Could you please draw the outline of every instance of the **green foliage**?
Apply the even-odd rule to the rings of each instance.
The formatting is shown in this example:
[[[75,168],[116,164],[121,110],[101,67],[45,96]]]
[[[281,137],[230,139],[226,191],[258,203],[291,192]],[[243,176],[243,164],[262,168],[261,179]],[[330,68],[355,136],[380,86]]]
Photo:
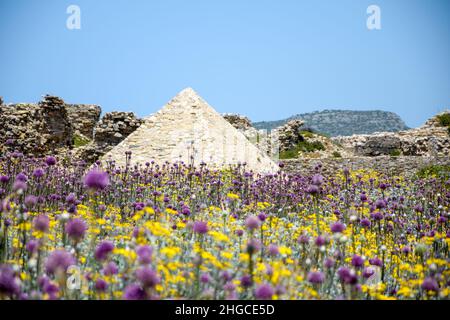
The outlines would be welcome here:
[[[390,153],[390,156],[396,157],[401,155],[401,151],[398,149],[394,149],[396,150],[392,150]]]
[[[311,152],[321,150],[325,150],[325,146],[319,141],[315,141],[311,142],[305,140],[300,142],[293,148],[285,151],[280,152],[280,159],[288,159],[297,158],[299,152]]]
[[[90,141],[90,140],[82,136],[76,134],[74,135],[73,146],[76,148],[81,147],[87,145]]]
[[[437,178],[447,180],[450,176],[450,165],[431,165],[421,169],[417,172],[417,176],[422,179],[429,178]]]
[[[447,128],[447,131],[450,136],[450,113],[446,113],[442,114],[437,116],[437,117],[439,124],[439,125],[448,127]]]
[[[308,131],[304,130],[300,132],[301,135],[306,138],[313,138],[314,136],[312,132],[310,131]]]
[[[450,113],[443,113],[445,114],[438,115],[437,118],[439,122],[440,125],[443,126],[450,127]]]
[[[341,158],[342,156],[338,151],[334,151],[332,154],[334,158]]]

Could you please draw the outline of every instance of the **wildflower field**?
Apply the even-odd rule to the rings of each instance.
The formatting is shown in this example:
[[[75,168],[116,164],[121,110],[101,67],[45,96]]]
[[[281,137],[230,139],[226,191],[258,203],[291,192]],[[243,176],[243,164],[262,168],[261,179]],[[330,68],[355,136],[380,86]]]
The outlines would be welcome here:
[[[10,153],[0,159],[1,228],[0,233],[0,298],[9,299],[448,299],[450,278],[449,244],[450,180],[441,177],[409,178],[382,175],[371,170],[356,172],[344,171],[334,175],[323,174],[320,164],[311,176],[286,174],[281,170],[273,175],[262,175],[248,172],[244,164],[225,170],[213,170],[203,163],[195,167],[184,163],[166,164],[147,163],[118,169],[112,162],[90,167],[49,156],[43,159],[24,158],[20,153]]]

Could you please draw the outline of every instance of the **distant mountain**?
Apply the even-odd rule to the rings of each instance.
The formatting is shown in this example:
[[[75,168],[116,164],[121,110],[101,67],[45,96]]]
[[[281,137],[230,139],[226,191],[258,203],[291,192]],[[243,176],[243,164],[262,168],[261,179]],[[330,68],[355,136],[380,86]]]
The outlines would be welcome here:
[[[253,126],[258,129],[264,129],[271,130],[283,125],[289,121],[295,119],[301,119],[306,122],[304,126],[312,129],[318,132],[326,134],[330,136],[347,136],[355,134],[370,134],[376,132],[394,132],[408,129],[405,123],[396,113],[378,110],[372,111],[329,110],[323,110],[310,113],[298,114],[283,120],[255,122]]]

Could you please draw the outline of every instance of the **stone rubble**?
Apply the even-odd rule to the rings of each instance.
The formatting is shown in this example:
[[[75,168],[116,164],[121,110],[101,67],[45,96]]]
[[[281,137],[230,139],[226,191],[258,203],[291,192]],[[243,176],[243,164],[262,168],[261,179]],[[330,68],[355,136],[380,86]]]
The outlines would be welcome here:
[[[94,136],[94,129],[96,125],[100,118],[101,110],[100,106],[96,105],[76,104],[67,104],[66,107],[68,114],[69,120],[71,123],[74,130],[74,133],[80,135],[85,138],[92,140]]]
[[[342,146],[343,148],[357,156],[403,155],[408,156],[429,156],[450,155],[450,138],[448,128],[440,126],[436,116],[427,121],[424,125],[418,128],[396,132],[382,132],[369,135],[362,135],[344,136],[332,138],[332,140]]]
[[[143,120],[136,117],[136,115],[132,112],[110,112],[105,114],[102,118],[96,125],[94,129],[94,136],[93,141],[85,146],[78,148],[75,152],[75,157],[82,159],[89,163],[93,162],[100,158],[112,149],[126,138],[133,132],[140,127],[143,122]]]
[[[72,141],[73,129],[67,115],[67,111],[63,99],[47,95],[37,104],[27,104],[23,103],[2,105],[0,109],[0,122],[2,125],[0,128],[0,146],[2,153],[9,151],[18,151],[28,155],[38,156],[64,149],[70,148]]]

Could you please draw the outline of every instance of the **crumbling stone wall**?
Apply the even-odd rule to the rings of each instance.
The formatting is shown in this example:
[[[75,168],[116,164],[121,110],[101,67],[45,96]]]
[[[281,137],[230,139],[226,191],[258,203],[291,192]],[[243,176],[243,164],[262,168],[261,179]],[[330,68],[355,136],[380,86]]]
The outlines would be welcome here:
[[[419,169],[432,165],[450,165],[450,157],[442,156],[433,157],[411,156],[401,156],[397,157],[385,156],[378,156],[374,157],[363,157],[341,158],[307,159],[297,159],[285,160],[282,162],[284,165],[283,170],[289,173],[310,174],[316,171],[317,166],[321,165],[320,169],[323,174],[341,171],[345,168],[352,170],[372,169],[381,172],[389,174],[402,174],[407,176],[415,173]]]
[[[407,156],[450,156],[450,138],[448,128],[440,125],[436,115],[430,119],[422,126],[418,128],[396,132],[383,132],[367,135],[357,135],[342,137],[335,137],[331,139],[339,144],[344,148],[358,156],[368,156],[391,155],[394,153]]]
[[[138,128],[143,122],[143,120],[138,118],[133,112],[111,112],[105,114],[101,120],[96,125],[94,129],[94,138],[92,142],[85,146],[77,149],[75,152],[75,156],[89,163],[94,162],[108,152],[122,141]]]
[[[94,129],[96,125],[100,118],[101,110],[100,106],[96,105],[78,104],[67,104],[66,106],[68,118],[72,125],[75,133],[81,135],[86,138],[92,140],[94,136]]]
[[[62,148],[69,148],[72,143],[73,128],[68,118],[66,108],[63,100],[59,98],[47,95],[37,104],[15,104],[1,105],[0,110],[0,147],[2,152],[17,150],[27,155],[43,155]]]

